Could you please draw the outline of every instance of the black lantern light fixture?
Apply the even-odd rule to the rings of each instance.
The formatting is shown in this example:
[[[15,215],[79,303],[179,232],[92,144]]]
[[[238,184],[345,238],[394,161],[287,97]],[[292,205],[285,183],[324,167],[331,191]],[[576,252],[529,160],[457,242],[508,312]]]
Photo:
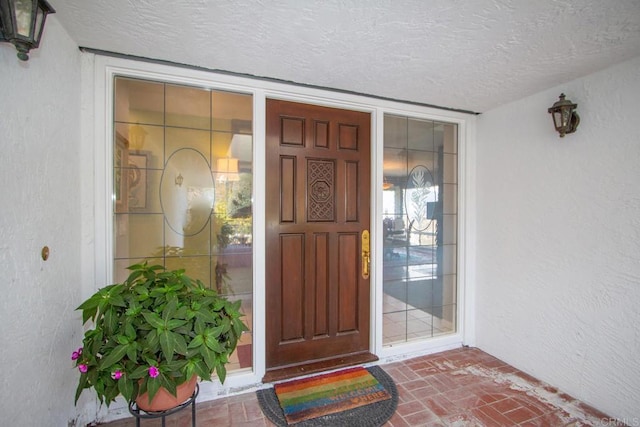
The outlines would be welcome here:
[[[46,0],[0,0],[0,42],[9,42],[15,45],[18,52],[17,55],[20,60],[27,61],[29,58],[28,54],[30,50],[38,47],[43,32],[46,16],[51,13],[55,13],[55,10],[48,4]]]
[[[547,111],[552,114],[555,128],[559,133],[561,138],[567,134],[575,132],[581,119],[575,111],[577,105],[568,100],[565,99],[565,94],[563,93],[559,96],[559,100],[552,105]]]

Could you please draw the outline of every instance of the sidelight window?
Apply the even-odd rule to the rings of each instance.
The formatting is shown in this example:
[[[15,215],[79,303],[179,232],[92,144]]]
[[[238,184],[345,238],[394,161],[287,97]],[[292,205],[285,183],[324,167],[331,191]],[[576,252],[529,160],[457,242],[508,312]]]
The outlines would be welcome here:
[[[241,300],[245,323],[251,328],[253,309],[252,187],[253,165],[252,146],[253,100],[251,95],[121,77],[115,79],[113,169],[114,281],[123,281],[128,275],[127,266],[145,261],[162,265],[169,269],[182,268],[190,276],[234,300]],[[252,332],[242,337],[227,369],[232,370],[252,367]]]
[[[456,332],[457,304],[457,238],[456,234],[457,214],[457,126],[452,124],[387,114],[384,118],[383,249],[383,345],[388,346],[416,340],[421,340]]]

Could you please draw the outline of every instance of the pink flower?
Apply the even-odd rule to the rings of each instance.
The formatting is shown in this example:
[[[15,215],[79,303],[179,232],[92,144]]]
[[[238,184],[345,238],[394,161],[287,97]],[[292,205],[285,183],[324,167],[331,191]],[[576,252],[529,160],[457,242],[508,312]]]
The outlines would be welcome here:
[[[71,358],[73,360],[77,360],[82,354],[83,348],[79,348],[78,350],[73,352]]]
[[[119,380],[122,376],[123,375],[121,371],[119,370],[115,370],[117,371],[112,372],[111,377],[115,380]]]
[[[149,376],[153,378],[155,378],[159,375],[159,371],[157,367],[153,366],[150,366],[149,369]]]
[[[78,365],[78,368],[81,373],[86,373],[88,370],[88,366],[85,364],[82,364]]]

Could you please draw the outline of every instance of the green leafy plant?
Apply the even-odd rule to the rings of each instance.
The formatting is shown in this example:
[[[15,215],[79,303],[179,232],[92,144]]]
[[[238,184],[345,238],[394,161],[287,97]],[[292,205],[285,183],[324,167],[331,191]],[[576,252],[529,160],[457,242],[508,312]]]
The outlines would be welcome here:
[[[84,389],[93,387],[101,403],[111,404],[120,393],[128,402],[134,401],[138,395],[148,392],[150,401],[162,386],[175,396],[177,386],[197,375],[200,379],[210,381],[214,371],[221,382],[225,382],[228,357],[235,349],[242,332],[249,330],[241,320],[240,301],[232,302],[184,274],[184,270],[166,270],[160,265],[149,266],[145,263],[130,266],[131,273],[123,283],[110,285],[99,290],[76,309],[82,310],[83,324],[91,320],[94,327],[85,332],[82,347],[72,353],[72,358],[81,374],[75,397],[76,402]]]

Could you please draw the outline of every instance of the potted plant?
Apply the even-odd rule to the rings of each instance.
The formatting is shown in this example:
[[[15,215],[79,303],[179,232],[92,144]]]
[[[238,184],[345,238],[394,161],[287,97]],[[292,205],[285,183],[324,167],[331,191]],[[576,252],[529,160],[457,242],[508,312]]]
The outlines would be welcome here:
[[[240,307],[241,301],[232,302],[184,274],[184,270],[166,270],[160,265],[149,266],[146,262],[128,267],[131,272],[125,282],[107,286],[99,290],[76,309],[82,310],[83,324],[91,320],[94,327],[85,332],[82,346],[71,355],[81,374],[75,397],[76,404],[84,388],[93,388],[101,403],[111,404],[120,393],[129,403],[135,401],[142,410],[165,410],[150,406],[155,396],[168,393],[180,399],[178,391],[186,383],[192,383],[191,391],[173,406],[180,404],[191,396],[197,379],[210,380],[214,371],[221,382],[225,382],[228,357],[235,349],[241,334],[248,329],[241,319]]]

